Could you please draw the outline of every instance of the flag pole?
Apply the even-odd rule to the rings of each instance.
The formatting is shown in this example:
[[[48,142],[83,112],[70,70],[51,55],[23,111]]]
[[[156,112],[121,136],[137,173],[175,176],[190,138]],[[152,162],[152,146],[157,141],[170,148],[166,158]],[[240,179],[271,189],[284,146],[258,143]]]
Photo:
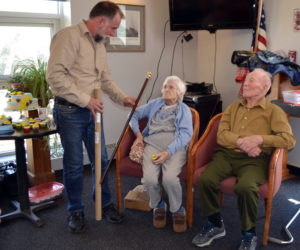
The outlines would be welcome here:
[[[255,42],[253,47],[253,51],[256,52],[257,52],[258,46],[258,40],[260,25],[261,18],[262,8],[263,0],[258,0],[258,7],[257,18],[256,31]]]
[[[102,201],[101,186],[100,182],[101,178],[101,114],[100,112],[96,112],[95,129],[95,161],[94,165],[95,169],[95,208],[96,220],[102,220]],[[101,100],[101,92],[100,88],[96,88],[95,91],[95,98]]]

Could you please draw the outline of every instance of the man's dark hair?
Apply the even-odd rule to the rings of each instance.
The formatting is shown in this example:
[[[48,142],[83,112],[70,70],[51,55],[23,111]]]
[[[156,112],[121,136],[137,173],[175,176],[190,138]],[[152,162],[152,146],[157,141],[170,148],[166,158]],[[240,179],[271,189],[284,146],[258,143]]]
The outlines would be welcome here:
[[[89,18],[93,18],[101,16],[109,17],[107,18],[111,19],[118,13],[120,14],[121,18],[124,18],[124,15],[120,9],[119,6],[112,2],[108,1],[100,1],[102,2],[98,2],[92,9],[89,15]]]

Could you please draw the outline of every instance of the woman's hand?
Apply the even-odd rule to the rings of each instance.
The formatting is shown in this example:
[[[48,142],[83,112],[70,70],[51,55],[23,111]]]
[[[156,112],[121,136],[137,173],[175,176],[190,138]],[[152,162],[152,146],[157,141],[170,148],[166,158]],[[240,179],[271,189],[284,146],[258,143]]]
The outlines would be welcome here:
[[[133,143],[132,147],[133,147],[138,144],[142,144],[144,147],[143,137],[141,133],[139,132],[137,132],[136,135],[137,138],[136,139]]]
[[[165,162],[170,156],[168,152],[166,151],[162,151],[164,152],[161,152],[157,154],[155,154],[155,159],[153,159],[153,163],[156,164],[161,164]]]

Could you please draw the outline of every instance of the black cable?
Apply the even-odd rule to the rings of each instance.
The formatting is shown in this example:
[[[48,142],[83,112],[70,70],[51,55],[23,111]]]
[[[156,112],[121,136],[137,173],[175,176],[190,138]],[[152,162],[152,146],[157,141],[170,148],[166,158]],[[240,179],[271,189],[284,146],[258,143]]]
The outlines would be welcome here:
[[[163,38],[164,36],[163,42],[163,46],[159,59],[157,66],[157,68],[156,77],[152,86],[152,88],[149,98],[147,99],[147,103],[148,103],[151,97],[152,96],[156,81],[157,81],[159,73],[159,67],[160,63],[163,53],[163,52],[165,48],[166,37],[165,39],[166,31],[166,26],[169,21],[168,19],[165,24],[164,29]]]
[[[184,66],[184,48],[183,44],[184,42],[182,37],[181,41],[182,47],[182,52],[181,50],[182,56],[182,75],[183,81],[185,81]]]
[[[171,68],[170,75],[172,75],[173,67],[173,63],[175,51],[176,45],[178,40],[180,36],[184,34],[186,31],[184,31],[180,33],[177,37],[173,48],[172,59],[171,64]]]
[[[215,47],[214,62],[214,67],[213,80],[213,84],[216,91],[217,92],[218,92],[217,89],[215,82],[216,68],[216,62],[217,48],[217,44],[216,31],[215,33]]]

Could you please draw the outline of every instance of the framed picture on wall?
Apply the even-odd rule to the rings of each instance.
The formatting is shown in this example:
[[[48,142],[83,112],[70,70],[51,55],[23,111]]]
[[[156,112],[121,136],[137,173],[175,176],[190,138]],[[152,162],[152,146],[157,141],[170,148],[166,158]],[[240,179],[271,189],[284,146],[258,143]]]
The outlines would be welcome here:
[[[296,31],[300,31],[300,9],[294,9],[293,18],[294,30]]]
[[[108,42],[106,44],[107,51],[112,52],[141,52],[145,51],[145,5],[122,4],[118,4],[118,5],[124,14],[125,18],[121,22],[120,26],[117,30],[115,36],[108,38]]]

